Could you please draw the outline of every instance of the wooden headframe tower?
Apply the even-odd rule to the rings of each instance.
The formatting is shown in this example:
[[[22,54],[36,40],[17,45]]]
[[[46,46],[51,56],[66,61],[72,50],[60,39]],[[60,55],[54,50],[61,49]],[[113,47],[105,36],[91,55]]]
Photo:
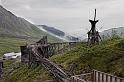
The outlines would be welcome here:
[[[99,39],[101,39],[101,38],[98,31],[96,31],[96,23],[100,20],[96,20],[96,10],[95,8],[95,13],[94,20],[89,20],[89,21],[91,24],[91,28],[89,32],[88,33],[88,45],[90,45],[94,44],[99,43]]]

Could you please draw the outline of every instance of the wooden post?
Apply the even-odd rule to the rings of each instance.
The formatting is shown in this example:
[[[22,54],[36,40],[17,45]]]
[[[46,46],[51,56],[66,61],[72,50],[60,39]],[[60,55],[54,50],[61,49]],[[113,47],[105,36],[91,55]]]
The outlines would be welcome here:
[[[98,72],[98,82],[102,82],[100,80],[101,76],[100,78],[100,72]]]
[[[91,74],[91,82],[95,82],[95,78],[94,77],[95,74],[94,69]]]
[[[48,44],[48,52],[49,56],[51,56],[50,52],[50,48]]]
[[[120,82],[122,82],[122,79],[120,79]]]
[[[75,46],[73,47],[76,47],[76,42],[74,42]]]
[[[21,50],[21,63],[26,64],[30,63],[29,62],[29,48],[28,50],[27,46],[20,46]]]
[[[96,82],[96,71],[94,69],[91,74],[91,82]]]
[[[50,56],[54,55],[52,53],[52,45],[50,43],[48,50]]]
[[[71,45],[69,41],[69,50],[71,50]]]
[[[65,50],[66,46],[65,48],[66,43],[64,43],[63,53],[64,53],[66,49]]]
[[[56,55],[57,53],[57,47],[56,43],[54,43],[55,53]]]
[[[94,71],[94,82],[96,82],[96,71]]]
[[[115,82],[117,82],[117,77],[115,77]]]
[[[104,82],[104,73],[102,73],[102,82]]]
[[[50,54],[53,55],[53,47],[51,43],[50,46]]]
[[[71,41],[70,45],[70,49],[72,49],[73,45]]]
[[[28,49],[28,57],[29,61],[28,62],[28,66],[31,67],[32,59],[31,51],[32,50]]]
[[[44,44],[48,44],[47,36],[45,36],[43,37],[44,41]]]
[[[2,78],[3,70],[3,61],[0,61],[0,80]]]
[[[112,76],[110,76],[110,82],[112,82]]]
[[[59,42],[58,45],[58,53],[59,55],[60,46]]]
[[[108,75],[106,73],[106,82],[108,82]]]
[[[62,51],[62,43],[60,43],[60,48],[59,52],[61,55]]]
[[[47,56],[45,57],[49,58],[48,48],[48,44],[46,47],[46,54]]]
[[[54,42],[53,47],[54,53],[52,54],[56,54],[56,46]]]
[[[63,53],[64,45],[62,42],[62,47],[61,51],[62,49],[61,53]]]

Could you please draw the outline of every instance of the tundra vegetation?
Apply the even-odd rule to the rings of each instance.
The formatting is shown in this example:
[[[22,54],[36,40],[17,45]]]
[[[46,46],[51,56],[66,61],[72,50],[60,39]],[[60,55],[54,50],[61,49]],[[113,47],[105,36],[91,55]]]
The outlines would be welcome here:
[[[86,44],[82,44],[77,47],[74,49],[64,54],[58,54],[51,57],[50,60],[53,61],[62,67],[65,71],[69,72],[71,70],[75,74],[81,74],[86,72],[90,72],[91,69],[95,69],[116,75],[120,77],[124,77],[124,43],[124,39],[114,35],[110,39],[102,41],[99,45],[96,45],[92,47],[87,47],[87,45]],[[29,68],[28,67],[17,62],[16,63],[13,61],[6,61],[4,64],[5,67],[4,68],[5,71],[4,76],[4,82],[30,82],[42,82],[50,80],[55,81],[54,77],[41,66],[36,67],[36,66]],[[4,48],[6,53],[9,49],[12,49],[9,51],[19,51],[19,46],[25,44],[25,40],[10,40],[13,42],[11,42],[8,40],[4,41],[4,39],[3,38],[3,43],[5,43],[9,44],[5,46],[5,49],[3,46],[0,46],[1,47],[3,47],[2,50]],[[1,55],[5,52],[1,51]],[[73,70],[70,68],[72,68],[73,65]],[[2,45],[2,41],[1,44]]]

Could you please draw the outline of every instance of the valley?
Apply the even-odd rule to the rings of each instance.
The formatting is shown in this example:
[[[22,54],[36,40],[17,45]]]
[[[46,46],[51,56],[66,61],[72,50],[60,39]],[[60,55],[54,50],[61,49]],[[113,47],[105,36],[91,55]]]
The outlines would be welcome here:
[[[45,26],[45,22],[39,20],[39,19],[43,19],[41,18],[37,19],[38,23],[40,21],[41,25],[39,24],[38,24],[32,23],[26,20],[26,18],[22,18],[17,16],[10,11],[9,11],[2,6],[0,6],[0,72],[1,78],[0,76],[0,81],[3,80],[3,82],[124,82],[124,31],[124,27],[114,28],[113,28],[99,32],[96,27],[96,24],[99,20],[96,19],[97,12],[95,11],[94,19],[88,21],[91,23],[91,27],[92,28],[88,29],[87,35],[84,31],[85,34],[81,33],[77,34],[73,33],[74,35],[70,34],[59,29],[59,27],[54,27],[50,26],[53,21],[52,22],[49,17],[43,21],[51,21],[48,25],[46,24]],[[5,58],[5,54],[9,54],[15,56],[12,58]],[[23,7],[26,7],[29,12],[31,11],[30,7],[26,6]],[[36,15],[36,18],[41,16],[45,14],[44,13],[40,15]],[[19,57],[18,58],[16,54],[14,53],[19,53]],[[56,19],[56,16],[60,17],[61,15],[56,15],[55,17]],[[62,18],[61,20],[67,20],[63,18]],[[65,24],[65,26],[70,26],[67,24]],[[71,31],[73,28],[69,27]],[[77,24],[72,24],[72,26],[74,25],[75,26]],[[32,12],[34,16],[34,14],[36,13]],[[57,24],[61,24],[63,23],[59,23]],[[29,18],[31,17],[30,15]],[[55,21],[58,22],[60,21]],[[83,23],[86,24],[88,23]],[[67,27],[62,27],[65,28]]]

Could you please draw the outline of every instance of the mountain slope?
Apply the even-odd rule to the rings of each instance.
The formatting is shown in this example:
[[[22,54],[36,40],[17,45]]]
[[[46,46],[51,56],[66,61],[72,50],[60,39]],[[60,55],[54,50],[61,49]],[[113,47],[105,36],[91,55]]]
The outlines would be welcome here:
[[[114,28],[106,30],[100,33],[101,36],[103,36],[103,35],[107,37],[111,37],[113,35],[117,35],[121,37],[123,37],[124,35],[124,27],[120,27],[118,28]]]
[[[64,32],[57,29],[53,27],[51,27],[44,25],[38,25],[42,27],[43,27],[44,30],[48,30],[47,31],[59,36],[64,36],[66,34]]]
[[[37,27],[43,31],[44,31],[58,38],[62,39],[66,41],[79,41],[79,38],[73,36],[60,30],[56,29],[56,28],[45,25],[37,25]]]
[[[34,25],[22,18],[16,16],[9,11],[4,8],[1,6],[0,7],[0,36],[5,36],[9,37],[7,36],[11,37],[9,36],[13,37],[17,37],[28,38],[26,37],[35,38],[40,38],[45,35],[49,36],[48,37],[48,38],[53,39],[53,41],[58,39],[42,31]]]
[[[113,34],[116,35],[121,36],[119,37],[124,37],[124,27],[116,27],[118,28],[113,28],[101,31],[101,32],[98,30],[100,34],[100,35],[102,38],[105,37],[109,39],[109,37],[110,39]],[[83,32],[81,29],[81,31],[75,32],[74,35],[75,35],[84,41],[88,41],[86,40],[88,35],[87,34],[88,30],[87,32]]]

